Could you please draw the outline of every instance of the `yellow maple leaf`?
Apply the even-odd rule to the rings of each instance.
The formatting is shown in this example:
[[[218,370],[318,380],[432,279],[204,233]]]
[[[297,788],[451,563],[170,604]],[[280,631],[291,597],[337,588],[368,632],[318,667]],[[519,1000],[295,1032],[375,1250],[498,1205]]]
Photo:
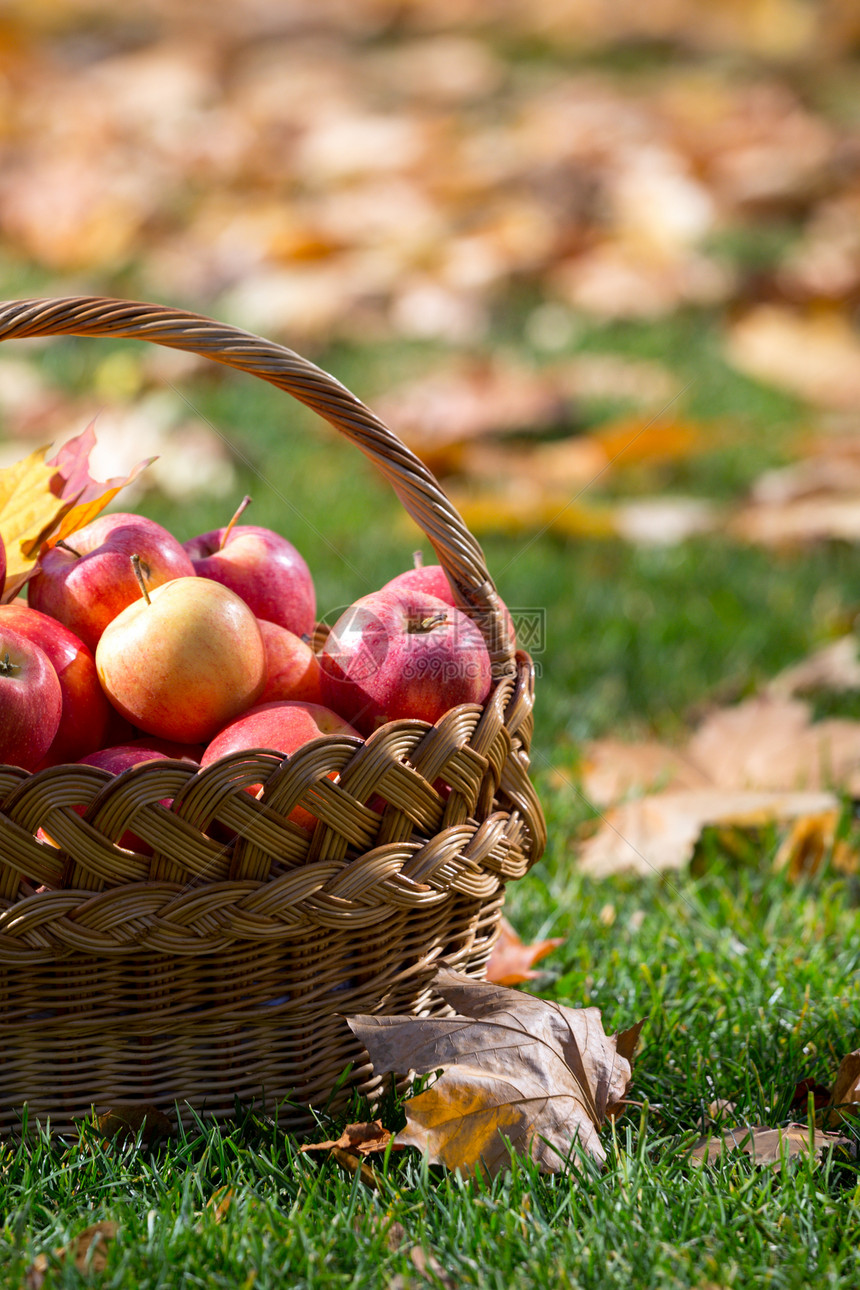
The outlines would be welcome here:
[[[76,499],[59,497],[59,476],[55,466],[47,464],[46,456],[50,449],[50,445],[38,449],[22,460],[0,471],[0,529],[6,549],[7,569],[4,600],[13,599],[34,568],[40,544],[54,529]]]

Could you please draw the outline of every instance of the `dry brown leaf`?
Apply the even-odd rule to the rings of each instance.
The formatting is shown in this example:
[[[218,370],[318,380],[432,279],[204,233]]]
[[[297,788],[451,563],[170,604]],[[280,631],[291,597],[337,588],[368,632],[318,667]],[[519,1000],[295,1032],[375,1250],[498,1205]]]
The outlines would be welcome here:
[[[600,878],[624,871],[647,875],[680,868],[691,859],[703,829],[710,826],[724,826],[743,829],[760,828],[772,823],[838,809],[838,799],[831,793],[761,791],[710,788],[661,793],[629,802],[606,813],[597,832],[583,843],[579,855],[580,868],[592,877]]]
[[[845,1116],[860,1117],[860,1048],[846,1055],[841,1061],[831,1095],[830,1104],[822,1113],[821,1120],[823,1128],[835,1129]]]
[[[169,1136],[172,1131],[172,1126],[168,1117],[155,1106],[143,1104],[117,1105],[98,1115],[97,1125],[104,1138],[123,1144],[135,1140],[140,1133],[142,1145],[149,1145],[161,1138]]]
[[[710,782],[706,773],[690,761],[682,750],[673,749],[653,739],[631,744],[608,738],[591,742],[583,749],[582,782],[585,795],[592,804],[602,807],[618,802],[630,794],[672,789],[691,789],[707,787]]]
[[[854,409],[860,401],[860,337],[842,313],[815,313],[803,315],[777,305],[761,305],[750,311],[730,329],[728,341],[728,360],[742,371],[768,383],[780,386],[822,407]]]
[[[518,1151],[530,1153],[546,1173],[562,1171],[577,1141],[584,1152],[599,1162],[606,1159],[598,1134],[610,1106],[614,1108],[624,1099],[631,1075],[630,1061],[619,1053],[617,1039],[605,1035],[597,1008],[576,1010],[444,970],[435,977],[435,987],[459,1015],[439,1018],[357,1016],[346,1020],[367,1049],[376,1072],[443,1073],[431,1087],[405,1103],[408,1124],[396,1141],[428,1151],[432,1162],[469,1173],[483,1170],[493,1176],[509,1167],[508,1141]]]
[[[698,1163],[715,1163],[728,1153],[739,1150],[751,1157],[757,1165],[773,1165],[778,1172],[785,1160],[813,1154],[819,1161],[826,1150],[838,1147],[853,1156],[854,1146],[848,1139],[835,1134],[814,1130],[811,1139],[808,1124],[793,1123],[781,1128],[771,1128],[759,1125],[735,1127],[702,1139],[693,1148],[691,1158]]]
[[[501,916],[499,935],[486,968],[486,979],[497,985],[514,986],[541,975],[533,969],[535,964],[563,943],[563,938],[553,938],[528,945],[524,943],[506,918]]]
[[[105,1220],[88,1227],[65,1246],[56,1248],[49,1256],[45,1254],[37,1255],[27,1274],[27,1285],[30,1290],[40,1290],[52,1261],[63,1263],[72,1258],[78,1273],[87,1277],[97,1275],[105,1271],[107,1265],[109,1245],[116,1237],[120,1228],[115,1221]]]
[[[379,1181],[376,1173],[372,1166],[355,1153],[340,1147],[332,1147],[331,1156],[342,1170],[353,1177],[358,1174],[363,1184],[371,1190],[375,1191],[379,1189]]]
[[[686,753],[694,764],[706,769],[712,783],[728,789],[814,790],[838,787],[852,787],[860,770],[860,722],[837,718],[812,723],[810,705],[796,699],[784,699],[763,694],[729,708],[720,709],[706,717],[688,741]]]
[[[234,1195],[234,1189],[225,1185],[215,1191],[206,1204],[206,1208],[212,1212],[216,1225],[222,1223],[228,1214]]]
[[[451,444],[502,431],[537,429],[563,424],[567,418],[566,400],[557,377],[545,372],[531,371],[516,363],[500,361],[463,362],[449,370],[442,369],[388,394],[378,401],[379,416],[404,440],[423,455]]]
[[[858,653],[858,638],[850,633],[835,640],[815,651],[804,660],[783,670],[768,683],[765,689],[767,695],[778,698],[786,698],[805,693],[819,690],[835,692],[851,691],[860,689],[860,657]]]
[[[315,1143],[303,1144],[300,1148],[300,1152],[341,1149],[360,1155],[364,1155],[385,1150],[393,1136],[392,1132],[384,1128],[380,1120],[348,1124],[338,1139]]]
[[[730,535],[744,541],[769,546],[790,548],[799,545],[833,539],[854,543],[860,540],[860,493],[851,495],[805,497],[793,502],[753,505],[742,508],[728,520],[727,530]]]
[[[778,849],[773,862],[774,871],[785,870],[793,880],[811,876],[817,872],[828,855],[833,855],[836,844],[836,831],[839,819],[839,810],[833,810],[802,817],[794,821]]]

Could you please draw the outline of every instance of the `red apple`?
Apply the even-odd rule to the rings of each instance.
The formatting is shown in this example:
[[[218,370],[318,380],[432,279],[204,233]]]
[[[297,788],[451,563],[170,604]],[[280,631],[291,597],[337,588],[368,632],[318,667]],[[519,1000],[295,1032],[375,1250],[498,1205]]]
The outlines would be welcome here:
[[[58,731],[41,764],[52,765],[75,761],[104,744],[113,712],[101,688],[92,654],[76,635],[56,620],[17,601],[0,606],[0,626],[6,626],[30,639],[43,650],[56,671],[62,694],[62,712]]]
[[[152,761],[168,759],[179,760],[197,765],[202,751],[200,746],[170,743],[169,741],[147,738],[120,745],[100,749],[79,760],[78,764],[96,766],[117,775],[136,766]],[[127,829],[117,842],[118,846],[146,855],[152,854],[152,847],[132,831]],[[72,809],[83,816],[85,808],[81,805],[74,805]],[[52,842],[51,838],[40,829],[36,836]],[[172,799],[162,799],[161,804],[166,808],[170,807]]]
[[[197,575],[213,580],[231,589],[247,603],[257,617],[280,625],[299,636],[310,633],[314,628],[316,603],[315,590],[308,566],[296,548],[284,537],[265,527],[232,524],[196,537],[183,544]]]
[[[312,740],[326,734],[339,734],[360,737],[357,730],[325,706],[310,702],[280,701],[257,705],[222,729],[205,750],[200,764],[203,769],[230,753],[254,749],[270,749],[287,756]],[[288,818],[310,830],[317,824],[315,818],[301,807],[296,807]],[[247,791],[257,795],[262,786],[253,784]]]
[[[258,702],[265,703],[281,700],[295,700],[321,704],[321,675],[319,662],[310,645],[287,629],[264,619],[257,619],[266,650],[267,674],[266,686]]]
[[[148,736],[124,744],[98,750],[80,759],[78,764],[96,766],[117,775],[133,767],[148,761],[166,759],[178,760],[198,765],[204,750],[203,744],[175,743],[164,739]]]
[[[56,672],[44,651],[26,636],[0,622],[0,763],[19,766],[28,771],[34,770],[50,748],[59,727],[62,708],[62,692]]]
[[[94,652],[104,628],[126,607],[139,598],[140,593],[130,562],[132,553],[138,554],[150,590],[176,578],[193,576],[193,565],[178,541],[160,525],[137,514],[114,513],[100,516],[70,537],[65,545],[52,547],[41,559],[39,570],[28,584],[28,601],[30,606],[52,616],[68,627]]]
[[[365,736],[385,722],[408,716],[434,723],[449,709],[461,703],[483,703],[491,689],[491,666],[488,652],[477,626],[457,609],[424,592],[395,588],[382,590],[363,597],[343,613],[334,626],[320,654],[323,697],[328,706],[345,715]]]
[[[168,581],[126,607],[106,628],[96,649],[96,665],[104,691],[117,710],[138,728],[159,737],[186,743],[206,742],[227,722],[251,706],[263,691],[266,678],[265,650],[257,621],[247,605],[229,589],[211,580],[188,577]]]
[[[404,589],[428,594],[437,598],[446,604],[459,608],[477,623],[479,611],[465,610],[456,603],[453,591],[444,570],[441,565],[424,565],[420,563],[420,552],[415,552],[416,563],[414,567],[397,576],[386,584],[381,590],[399,590]],[[512,640],[517,641],[513,620],[507,606],[500,600],[501,609],[508,626]]]

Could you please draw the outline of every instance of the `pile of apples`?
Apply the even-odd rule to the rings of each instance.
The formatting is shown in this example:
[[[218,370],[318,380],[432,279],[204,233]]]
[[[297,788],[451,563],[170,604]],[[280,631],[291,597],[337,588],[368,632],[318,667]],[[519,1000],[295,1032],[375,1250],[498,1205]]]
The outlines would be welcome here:
[[[160,525],[135,513],[107,513],[44,552],[23,597],[0,607],[0,762],[32,771],[72,762],[98,766],[116,774],[149,760],[177,758],[205,766],[234,751],[265,748],[285,756],[323,733],[368,736],[385,722],[406,716],[434,723],[450,708],[464,702],[484,703],[491,688],[490,657],[477,624],[456,606],[442,566],[416,566],[343,611],[318,654],[310,645],[316,617],[316,593],[307,563],[288,540],[270,529],[237,523],[248,498],[227,526],[181,543]],[[5,577],[5,550],[0,539],[0,595]],[[314,819],[299,811],[295,821],[311,827]]]

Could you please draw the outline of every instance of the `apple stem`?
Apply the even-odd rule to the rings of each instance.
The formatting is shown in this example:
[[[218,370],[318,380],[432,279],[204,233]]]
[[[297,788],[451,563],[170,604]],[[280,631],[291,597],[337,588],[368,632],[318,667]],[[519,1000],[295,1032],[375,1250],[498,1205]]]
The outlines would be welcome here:
[[[140,557],[137,553],[130,555],[130,559],[134,572],[136,578],[147,604],[151,604],[151,599],[147,589],[143,573],[140,567]]]
[[[448,618],[448,611],[441,611],[427,616],[417,614],[409,619],[407,631],[411,634],[430,632],[434,628],[447,622]]]
[[[250,495],[245,495],[225,529],[218,549],[223,550],[234,526],[246,508],[251,503],[252,499]]]
[[[11,662],[9,653],[6,651],[5,655],[0,665],[0,675],[6,676],[11,675],[16,671],[20,669],[20,664],[15,664]]]
[[[61,538],[55,544],[71,554],[77,558],[81,558],[81,553],[69,544],[66,540]]]
[[[419,549],[413,552],[413,564],[415,569],[419,569],[423,567],[423,551]]]

